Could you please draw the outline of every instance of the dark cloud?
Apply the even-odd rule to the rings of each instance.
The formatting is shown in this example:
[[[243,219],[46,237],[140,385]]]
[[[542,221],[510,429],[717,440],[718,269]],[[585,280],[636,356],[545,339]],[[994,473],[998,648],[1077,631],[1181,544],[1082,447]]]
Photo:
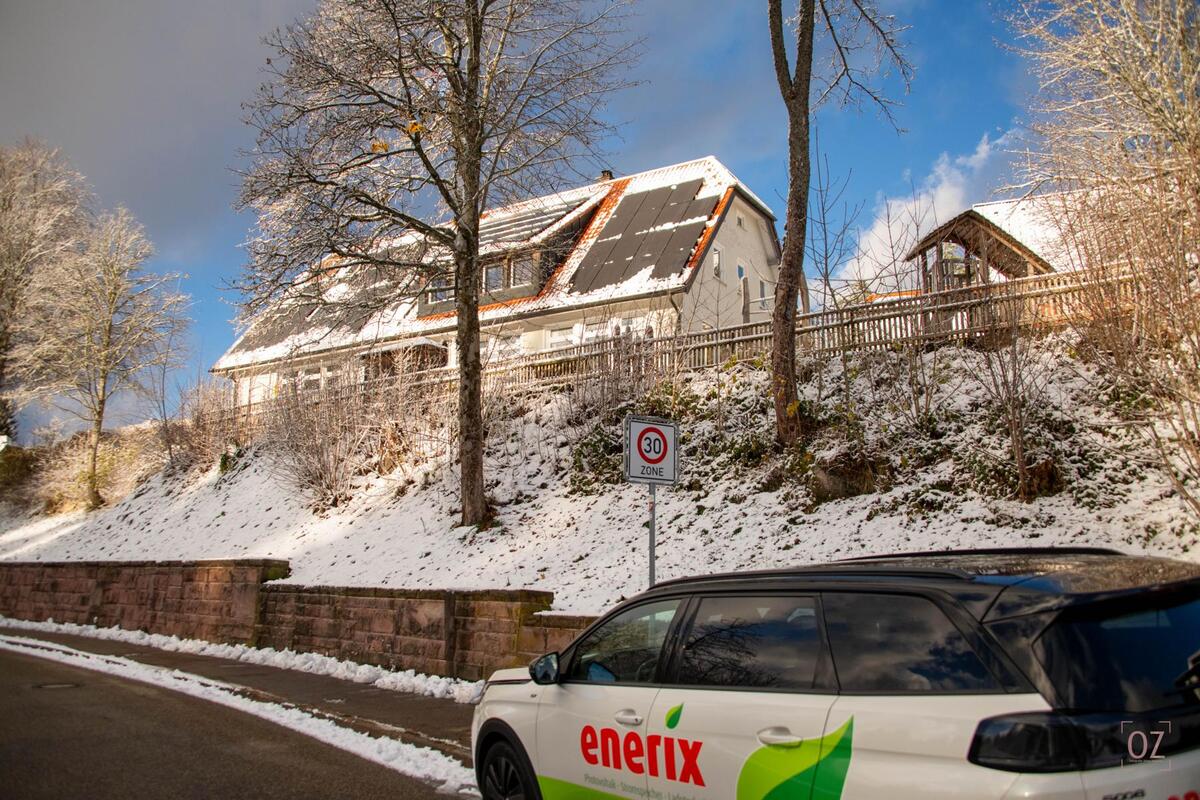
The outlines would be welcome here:
[[[313,0],[235,0],[167,3],[162,0],[2,0],[0,10],[0,142],[9,143],[30,134],[62,149],[93,185],[104,205],[127,205],[147,227],[163,254],[200,247],[204,231],[229,210],[237,181],[229,171],[237,149],[249,143],[249,132],[239,123],[241,102],[250,96],[260,80],[259,69],[267,54],[259,42],[263,34],[312,8]]]

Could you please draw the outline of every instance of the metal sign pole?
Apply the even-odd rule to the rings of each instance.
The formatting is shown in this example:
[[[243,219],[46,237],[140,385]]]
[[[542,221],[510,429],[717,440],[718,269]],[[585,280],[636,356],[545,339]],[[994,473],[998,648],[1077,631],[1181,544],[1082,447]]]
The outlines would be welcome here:
[[[649,487],[650,492],[649,513],[649,588],[655,586],[655,555],[656,533],[656,484],[650,482]]]

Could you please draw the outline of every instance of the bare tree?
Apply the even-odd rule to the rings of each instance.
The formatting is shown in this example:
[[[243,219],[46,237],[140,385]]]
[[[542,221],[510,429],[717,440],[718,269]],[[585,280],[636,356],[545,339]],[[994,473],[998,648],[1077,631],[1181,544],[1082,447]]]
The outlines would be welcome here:
[[[1081,310],[1076,323],[1085,354],[1105,368],[1098,373],[1115,380],[1124,396],[1136,399],[1127,406],[1144,417],[1146,433],[1158,449],[1162,465],[1183,498],[1200,514],[1200,299],[1196,280],[1200,263],[1200,6],[1178,0],[1056,0],[1050,3],[1026,2],[1013,20],[1040,84],[1032,123],[1039,140],[1028,156],[1028,189],[1057,189],[1039,201],[1064,238],[1062,262],[1079,267]]]
[[[376,287],[346,313],[361,314],[393,304],[440,277],[454,283],[456,300],[462,523],[475,525],[486,519],[479,317],[481,219],[488,205],[554,188],[577,169],[579,156],[594,161],[608,128],[601,115],[606,97],[622,84],[621,73],[633,53],[620,28],[626,0],[470,0],[456,4],[423,0],[324,0],[312,16],[268,37],[279,58],[268,61],[271,80],[251,103],[248,121],[259,133],[254,165],[244,178],[242,204],[259,212],[259,235],[250,244],[251,262],[240,285],[249,315],[291,293],[322,301],[330,272],[363,273],[363,282]]]
[[[16,323],[26,311],[30,283],[37,271],[52,265],[70,249],[77,236],[87,199],[81,176],[70,169],[58,153],[31,139],[17,146],[0,149],[0,435],[16,436],[15,410],[5,392],[13,390],[10,364]]]
[[[181,320],[181,324],[168,329],[156,344],[154,353],[146,370],[146,377],[141,383],[141,390],[150,404],[152,413],[158,428],[159,438],[169,465],[173,467],[180,465],[177,450],[181,440],[181,419],[178,413],[184,399],[185,387],[172,380],[186,363],[188,352],[186,337],[188,324],[186,320]]]
[[[874,0],[799,0],[795,22],[795,63],[790,65],[781,0],[768,0],[768,21],[777,82],[788,114],[788,188],[782,261],[774,301],[772,339],[772,388],[778,441],[789,445],[803,434],[796,384],[796,351],[795,330],[798,300],[804,312],[810,307],[804,271],[811,166],[810,149],[811,116],[816,107],[832,97],[844,104],[868,103],[878,108],[891,122],[892,101],[869,81],[885,65],[896,68],[907,88],[913,70],[902,51],[899,39],[904,29],[891,17],[880,12]],[[828,48],[828,67],[814,72],[814,59],[819,45],[818,36]]]
[[[1046,401],[1046,387],[1050,377],[1049,370],[1032,346],[1036,331],[1033,326],[1032,313],[1024,313],[1023,305],[1015,302],[1015,292],[1008,287],[1005,292],[1010,298],[1009,308],[1015,310],[997,324],[992,340],[982,351],[983,369],[976,377],[1000,423],[1008,442],[1008,458],[1000,465],[1016,477],[1010,482],[1017,498],[1024,502],[1030,502],[1053,486],[1057,476],[1057,466],[1052,458],[1036,457],[1031,439],[1035,414]]]
[[[172,357],[163,344],[184,326],[185,297],[169,290],[178,277],[145,273],[141,268],[153,251],[141,228],[126,210],[98,218],[86,233],[82,246],[52,269],[38,270],[29,288],[38,298],[29,315],[22,319],[15,356],[20,399],[42,399],[89,424],[87,483],[88,505],[94,508],[103,502],[97,482],[96,463],[107,409],[112,398],[121,391],[142,390],[149,370],[162,359]]]

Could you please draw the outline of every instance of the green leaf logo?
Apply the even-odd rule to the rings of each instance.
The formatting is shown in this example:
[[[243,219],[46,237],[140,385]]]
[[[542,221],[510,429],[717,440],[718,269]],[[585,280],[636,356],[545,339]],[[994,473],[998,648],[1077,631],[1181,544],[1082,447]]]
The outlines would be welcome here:
[[[853,723],[853,717],[840,728],[823,737],[805,740],[794,746],[782,747],[765,746],[752,753],[743,766],[739,775],[736,794],[737,800],[784,800],[797,797],[810,797],[814,800],[840,800],[851,756]]]
[[[683,705],[683,703],[672,708],[666,713],[665,724],[668,729],[675,729],[680,721]]]

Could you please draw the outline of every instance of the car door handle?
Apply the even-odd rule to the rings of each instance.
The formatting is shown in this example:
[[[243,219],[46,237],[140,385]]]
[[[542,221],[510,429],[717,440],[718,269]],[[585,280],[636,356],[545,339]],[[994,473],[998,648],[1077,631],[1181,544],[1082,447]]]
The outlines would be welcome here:
[[[642,716],[632,709],[622,709],[614,715],[615,721],[620,724],[630,726],[637,726],[641,724],[643,720]]]
[[[788,728],[780,726],[776,726],[760,730],[757,734],[758,740],[765,745],[785,747],[795,747],[802,743],[803,739],[792,734]]]

